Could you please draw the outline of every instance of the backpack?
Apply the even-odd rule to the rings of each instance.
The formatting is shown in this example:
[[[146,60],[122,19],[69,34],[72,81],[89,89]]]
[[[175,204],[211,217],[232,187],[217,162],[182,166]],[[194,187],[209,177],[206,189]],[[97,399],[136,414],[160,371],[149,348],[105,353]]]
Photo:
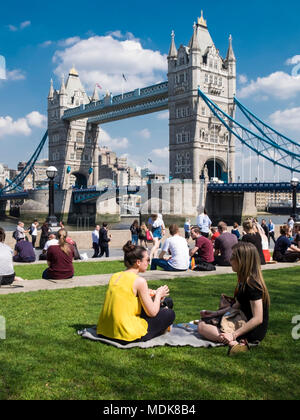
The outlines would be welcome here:
[[[201,263],[197,264],[193,270],[194,271],[203,271],[205,272],[216,271],[216,268],[213,264],[202,261]]]
[[[29,229],[29,234],[32,235],[33,231],[34,230],[32,224]]]
[[[18,232],[19,231],[15,230],[12,235],[12,236],[16,241],[18,238]]]

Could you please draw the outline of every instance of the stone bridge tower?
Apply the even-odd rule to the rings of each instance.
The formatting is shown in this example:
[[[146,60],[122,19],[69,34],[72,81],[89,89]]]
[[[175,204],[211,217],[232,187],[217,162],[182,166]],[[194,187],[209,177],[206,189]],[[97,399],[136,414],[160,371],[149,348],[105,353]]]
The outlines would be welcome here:
[[[48,126],[49,148],[49,164],[55,166],[58,170],[58,176],[56,180],[64,190],[68,189],[73,185],[85,187],[98,184],[98,126],[94,125],[88,124],[86,119],[69,122],[62,119],[65,110],[72,108],[98,100],[96,89],[92,98],[88,97],[80,81],[79,76],[76,70],[72,68],[69,73],[66,85],[63,77],[62,80],[60,90],[54,90],[52,79],[48,99]]]
[[[178,50],[175,45],[174,32],[172,32],[172,39],[168,59],[169,110],[170,114],[169,126],[170,176],[175,179],[192,179],[197,182],[201,177],[218,178],[226,182],[234,182],[235,174],[235,148],[234,139],[217,118],[213,116],[211,112],[204,102],[198,95],[198,86],[223,110],[233,117],[235,112],[234,99],[236,92],[236,60],[232,46],[232,37],[229,38],[229,46],[226,58],[222,58],[219,51],[215,46],[208,30],[207,24],[202,14],[194,25],[193,35],[188,46],[181,45]]]

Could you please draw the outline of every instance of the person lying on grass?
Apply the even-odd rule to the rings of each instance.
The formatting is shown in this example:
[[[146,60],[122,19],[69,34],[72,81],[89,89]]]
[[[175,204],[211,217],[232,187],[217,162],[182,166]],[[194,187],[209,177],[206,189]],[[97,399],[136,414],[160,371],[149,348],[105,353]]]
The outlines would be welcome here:
[[[214,342],[218,342],[229,346],[231,354],[242,351],[248,351],[247,343],[254,343],[261,342],[266,336],[268,326],[270,299],[268,291],[262,275],[259,253],[253,244],[245,242],[241,242],[234,246],[231,261],[233,271],[237,273],[238,278],[238,282],[235,294],[235,303],[231,306],[216,312],[205,311],[201,313],[202,319],[198,326],[198,332],[206,338]],[[243,327],[230,334],[225,334],[220,331],[222,317],[232,309],[240,309],[245,315],[248,321]],[[220,318],[219,326],[207,325],[206,320],[212,317]]]
[[[166,301],[168,305],[164,306],[164,298],[170,295],[168,286],[159,287],[156,291],[148,289],[147,281],[138,274],[146,272],[149,264],[149,257],[145,248],[133,245],[130,240],[123,248],[124,254],[124,261],[127,271],[115,274],[111,277],[106,295],[104,305],[99,320],[97,328],[97,333],[100,337],[110,339],[125,345],[134,342],[145,342],[163,334],[170,325],[174,322],[175,314],[169,306],[174,306]],[[168,299],[170,303],[172,299]]]

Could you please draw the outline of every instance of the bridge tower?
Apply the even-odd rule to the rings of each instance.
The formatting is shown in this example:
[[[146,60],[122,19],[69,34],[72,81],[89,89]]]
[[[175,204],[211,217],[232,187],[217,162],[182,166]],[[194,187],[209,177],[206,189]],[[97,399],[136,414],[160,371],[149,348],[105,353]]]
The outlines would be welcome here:
[[[169,128],[170,174],[172,178],[199,180],[201,177],[210,178],[216,177],[226,182],[233,182],[235,177],[235,147],[234,140],[218,119],[214,117],[208,107],[198,95],[198,86],[221,108],[233,117],[235,112],[234,99],[236,92],[236,60],[232,45],[232,37],[229,38],[229,46],[226,58],[222,58],[212,39],[202,12],[201,16],[194,25],[193,34],[188,46],[181,45],[178,50],[175,45],[175,36],[173,31],[168,61],[169,111],[170,111]]]
[[[91,100],[87,95],[82,85],[77,72],[75,68],[72,68],[69,73],[66,85],[63,77],[59,91],[54,90],[52,79],[48,96],[48,126],[49,148],[49,164],[55,166],[58,170],[58,176],[56,180],[64,190],[68,189],[75,184],[79,187],[85,187],[97,184],[98,180],[98,125],[87,124],[87,119],[77,120],[69,122],[62,119],[65,110],[72,108],[98,100],[96,90]]]

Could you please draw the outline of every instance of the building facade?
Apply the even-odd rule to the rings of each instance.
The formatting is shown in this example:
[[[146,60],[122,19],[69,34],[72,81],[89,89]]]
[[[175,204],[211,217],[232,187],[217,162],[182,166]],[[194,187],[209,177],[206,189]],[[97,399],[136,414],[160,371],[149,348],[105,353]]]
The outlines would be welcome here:
[[[169,108],[170,114],[169,126],[170,176],[174,179],[191,179],[195,181],[206,175],[210,178],[218,178],[224,181],[233,182],[235,177],[235,147],[234,140],[218,119],[214,117],[207,106],[198,94],[198,87],[227,114],[234,117],[235,110],[234,101],[234,96],[236,92],[236,59],[233,51],[231,35],[229,39],[229,46],[226,58],[222,58],[211,37],[203,14],[194,25],[193,35],[188,46],[181,45],[178,50],[175,45],[175,36],[173,31],[168,61]]]
[[[98,125],[87,124],[87,119],[73,121],[69,122],[62,119],[65,110],[87,104],[98,100],[96,89],[92,98],[88,97],[81,83],[76,69],[72,68],[69,73],[66,85],[63,77],[60,90],[54,90],[52,79],[48,99],[48,127],[49,149],[49,165],[54,166],[58,169],[58,175],[56,181],[62,189],[69,189],[74,183],[79,187],[85,187],[97,184],[98,180]]]

